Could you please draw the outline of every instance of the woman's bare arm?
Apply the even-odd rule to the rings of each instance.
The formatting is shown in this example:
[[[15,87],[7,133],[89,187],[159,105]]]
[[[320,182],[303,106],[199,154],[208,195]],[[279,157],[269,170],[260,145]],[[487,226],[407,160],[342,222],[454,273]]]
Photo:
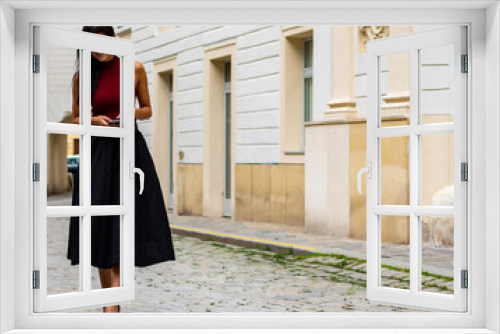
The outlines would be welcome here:
[[[73,123],[78,124],[80,123],[79,118],[79,104],[78,100],[79,94],[79,74],[78,72],[74,75],[73,79],[72,92],[72,107]]]
[[[148,119],[152,116],[152,112],[149,92],[148,91],[148,85],[146,72],[144,67],[142,63],[138,61],[135,61],[135,87],[137,91],[140,108],[135,108],[135,118],[142,120]]]

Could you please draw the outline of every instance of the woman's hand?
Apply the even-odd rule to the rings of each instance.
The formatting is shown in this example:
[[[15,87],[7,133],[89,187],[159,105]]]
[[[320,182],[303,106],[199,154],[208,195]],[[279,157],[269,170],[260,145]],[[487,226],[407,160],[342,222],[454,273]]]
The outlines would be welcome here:
[[[104,115],[98,115],[100,116],[91,117],[91,125],[104,126],[110,126],[108,123],[111,119],[108,117]]]

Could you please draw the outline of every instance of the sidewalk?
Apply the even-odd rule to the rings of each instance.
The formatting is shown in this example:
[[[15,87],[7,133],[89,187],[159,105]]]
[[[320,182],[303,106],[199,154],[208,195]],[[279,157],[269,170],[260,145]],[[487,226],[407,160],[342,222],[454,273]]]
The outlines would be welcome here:
[[[219,219],[194,216],[179,216],[169,215],[172,233],[246,247],[265,249],[279,253],[292,253],[298,255],[316,253],[338,254],[361,259],[366,259],[366,242],[347,238],[340,238],[331,236],[307,233],[302,227],[298,227],[275,224],[255,222],[236,222],[229,219]],[[453,248],[441,248],[423,247],[422,251],[423,255],[423,270],[436,274],[447,276],[453,276]],[[383,244],[382,249],[382,264],[403,268],[409,268],[409,245],[402,245]]]

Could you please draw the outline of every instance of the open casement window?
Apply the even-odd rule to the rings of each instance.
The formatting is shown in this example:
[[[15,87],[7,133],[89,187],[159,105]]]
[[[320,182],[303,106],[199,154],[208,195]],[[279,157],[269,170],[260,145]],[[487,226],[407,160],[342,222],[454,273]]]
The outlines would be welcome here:
[[[33,78],[34,86],[34,246],[33,280],[34,312],[42,312],[113,305],[134,299],[134,195],[135,187],[134,172],[139,172],[134,167],[134,48],[132,41],[83,32],[37,26],[34,30]],[[116,127],[91,125],[91,51],[115,56],[120,75],[119,93],[120,99],[120,121]],[[108,217],[114,217],[119,233],[120,287],[100,289],[99,277],[92,272],[91,253],[92,229],[100,220],[94,221],[93,217]],[[117,156],[112,157],[116,162],[116,182],[118,186],[116,200],[95,205],[93,196],[97,196],[91,189],[94,164],[91,154],[96,139],[115,140]],[[48,251],[48,237],[53,241],[52,225],[56,226],[61,236],[68,237],[68,231],[72,228],[79,265],[71,266],[69,259],[58,263],[65,270],[54,273],[54,264],[51,260],[53,254]],[[73,183],[73,203],[48,202],[48,194],[57,193],[56,188]],[[79,124],[74,124],[71,107],[73,75],[78,68]],[[57,275],[64,276],[68,286],[62,287],[51,282]],[[72,164],[79,166],[71,179],[67,167]],[[66,162],[66,156],[71,142],[74,156]],[[66,257],[67,243],[62,243],[60,250]]]
[[[375,40],[367,44],[368,78],[367,154],[367,258],[368,262],[367,285],[367,296],[369,300],[380,303],[427,310],[457,311],[462,312],[467,310],[466,272],[467,268],[467,165],[467,67],[466,28],[457,26],[429,30]],[[429,280],[438,276],[428,275],[426,266],[429,256],[424,254],[425,225],[438,226],[440,221],[447,227],[453,254],[447,278],[452,287],[445,293],[429,287]],[[393,242],[409,244],[408,263],[410,285],[397,285],[397,277],[391,282],[383,272],[390,269],[390,263],[385,262],[386,242],[396,230],[408,236],[405,242]],[[400,87],[406,85],[410,88],[405,96],[387,96],[387,77],[391,77],[391,71],[405,71],[409,74],[407,82],[399,82]],[[406,157],[405,162],[407,168],[391,168],[389,154]],[[383,120],[395,115],[409,117],[406,125],[393,126]],[[435,184],[442,184],[448,200],[439,201],[439,195],[430,196],[429,192],[436,195]],[[386,194],[397,192],[403,199],[398,201]],[[403,170],[399,189],[394,179]]]

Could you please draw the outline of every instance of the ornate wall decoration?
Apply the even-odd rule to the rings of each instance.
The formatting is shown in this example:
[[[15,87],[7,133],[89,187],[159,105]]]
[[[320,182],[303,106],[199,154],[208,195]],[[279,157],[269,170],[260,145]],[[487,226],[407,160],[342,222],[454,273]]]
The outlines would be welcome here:
[[[358,26],[358,53],[366,53],[366,44],[372,40],[387,37],[389,36],[389,26]]]

